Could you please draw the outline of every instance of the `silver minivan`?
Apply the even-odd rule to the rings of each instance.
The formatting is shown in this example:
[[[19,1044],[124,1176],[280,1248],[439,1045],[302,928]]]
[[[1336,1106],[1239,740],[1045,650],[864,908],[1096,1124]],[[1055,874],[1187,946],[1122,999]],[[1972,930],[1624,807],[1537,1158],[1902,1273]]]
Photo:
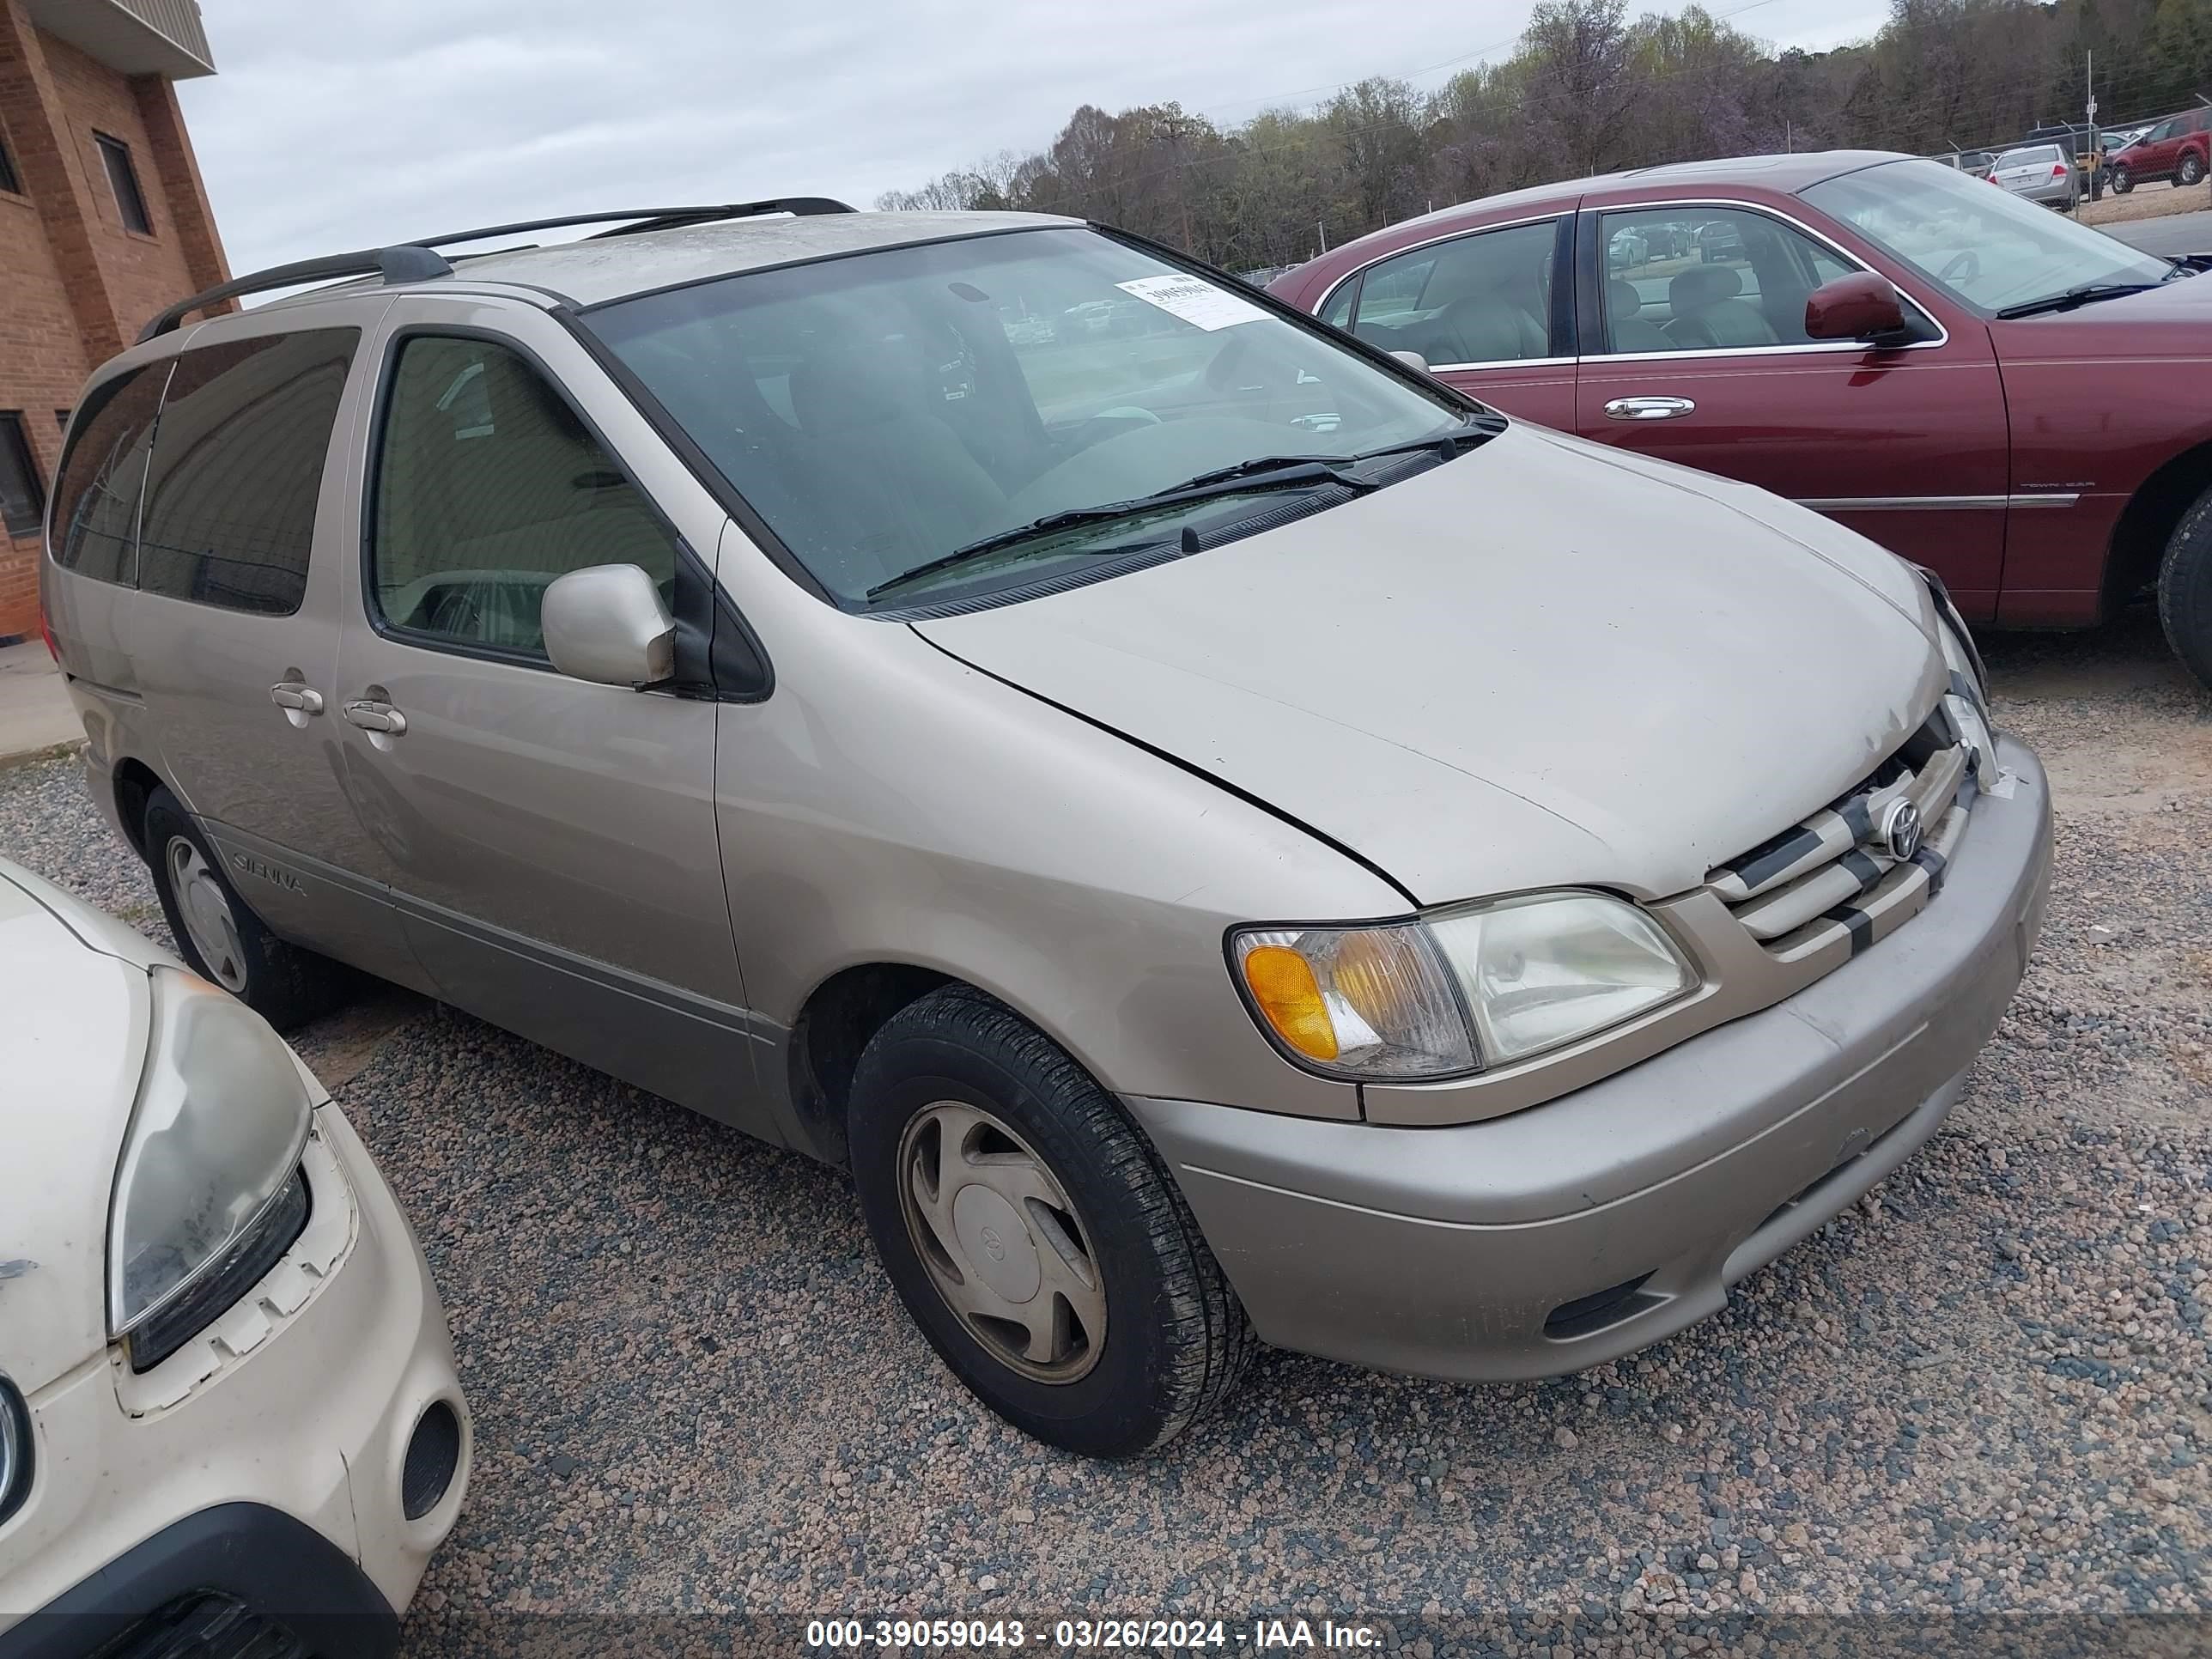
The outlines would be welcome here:
[[[324,1006],[357,970],[408,985],[762,1138],[849,1167],[886,1272],[945,1363],[994,1410],[1044,1440],[1095,1455],[1156,1447],[1224,1397],[1258,1340],[1367,1365],[1470,1380],[1568,1373],[1676,1333],[1870,1187],[1937,1129],[2021,975],[2044,906],[2051,817],[2038,763],[1990,726],[1978,659],[1940,585],[1827,519],[1757,490],[1503,418],[1393,359],[1141,239],[1049,216],[858,213],[805,199],[657,214],[583,242],[462,259],[418,244],[281,269],[179,303],[93,379],[73,418],[49,525],[45,612],[86,726],[91,790],[152,869],[177,937],[198,969],[282,1024]],[[342,275],[354,281],[186,324],[222,296]]]

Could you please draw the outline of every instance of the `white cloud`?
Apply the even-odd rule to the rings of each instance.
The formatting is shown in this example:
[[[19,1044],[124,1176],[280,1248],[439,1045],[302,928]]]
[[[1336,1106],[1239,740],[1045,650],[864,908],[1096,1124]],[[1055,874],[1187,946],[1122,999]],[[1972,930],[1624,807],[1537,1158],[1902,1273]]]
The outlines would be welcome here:
[[[1006,149],[1026,151],[1045,144],[1081,101],[1111,108],[1165,100],[1231,123],[1271,103],[1310,104],[1334,85],[1371,73],[1412,75],[1433,86],[1461,63],[1504,52],[1526,20],[1526,0],[1400,0],[1386,9],[1346,7],[1331,0],[1121,0],[1113,8],[975,3],[975,0],[843,0],[827,5],[663,0],[201,0],[219,74],[179,88],[197,149],[234,270],[474,225],[613,208],[804,193],[835,195],[858,204]],[[1778,40],[1822,46],[1866,31],[1818,0],[1759,0],[1741,24]]]

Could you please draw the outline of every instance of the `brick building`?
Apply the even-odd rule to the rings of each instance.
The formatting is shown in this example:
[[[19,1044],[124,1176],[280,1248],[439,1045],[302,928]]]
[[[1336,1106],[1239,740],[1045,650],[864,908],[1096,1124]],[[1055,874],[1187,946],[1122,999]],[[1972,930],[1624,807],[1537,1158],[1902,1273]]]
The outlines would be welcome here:
[[[175,299],[227,280],[228,270],[172,83],[215,72],[196,0],[0,0],[0,642],[35,632],[40,520],[59,458],[63,421],[90,368],[134,339],[147,319]]]

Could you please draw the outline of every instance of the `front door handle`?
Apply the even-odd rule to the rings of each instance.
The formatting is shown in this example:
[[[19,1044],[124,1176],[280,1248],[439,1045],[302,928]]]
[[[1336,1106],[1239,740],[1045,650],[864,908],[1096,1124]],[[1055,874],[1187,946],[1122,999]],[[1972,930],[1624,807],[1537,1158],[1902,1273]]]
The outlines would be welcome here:
[[[1693,413],[1696,406],[1692,399],[1678,396],[1661,395],[1641,395],[1613,399],[1604,405],[1604,413],[1610,419],[1623,421],[1650,421],[1669,419]]]
[[[301,681],[287,680],[271,685],[269,690],[270,700],[279,708],[305,715],[319,715],[325,710],[325,699],[319,691]]]
[[[366,699],[348,702],[343,708],[343,717],[351,724],[365,731],[396,737],[405,733],[409,726],[405,716],[389,702]]]

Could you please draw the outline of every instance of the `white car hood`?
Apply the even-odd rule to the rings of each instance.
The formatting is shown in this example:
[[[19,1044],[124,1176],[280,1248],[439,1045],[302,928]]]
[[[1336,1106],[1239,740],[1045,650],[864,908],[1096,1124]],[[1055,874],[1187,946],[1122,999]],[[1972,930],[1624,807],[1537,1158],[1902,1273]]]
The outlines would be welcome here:
[[[110,1196],[148,1042],[150,993],[145,961],[159,953],[120,923],[82,911],[77,902],[10,865],[0,864],[0,1048],[8,1057],[0,1090],[0,1368],[27,1395],[102,1351],[106,1344],[104,1268]],[[96,924],[106,924],[137,943],[131,957],[114,953],[130,948]]]
[[[1469,455],[1334,509],[1150,570],[1037,599],[915,624],[952,655],[1222,780],[1352,849],[1425,904],[1561,884],[1600,884],[1651,897],[1674,893],[1846,790],[1900,744],[1933,705],[1945,680],[1930,599],[1912,570],[1862,537],[1760,490],[1518,423]]]

